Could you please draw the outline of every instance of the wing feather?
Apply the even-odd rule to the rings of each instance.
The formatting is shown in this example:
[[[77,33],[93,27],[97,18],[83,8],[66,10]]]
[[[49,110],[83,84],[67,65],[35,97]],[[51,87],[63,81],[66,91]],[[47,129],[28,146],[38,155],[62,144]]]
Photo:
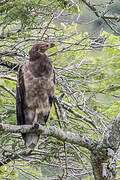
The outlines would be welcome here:
[[[24,83],[24,79],[22,69],[22,64],[19,68],[18,73],[18,80],[16,88],[16,109],[17,123],[18,125],[22,125],[25,124],[24,109],[24,96],[25,92]]]
[[[51,108],[52,106],[53,101],[54,97],[54,94],[49,96],[49,102]],[[47,121],[49,116],[50,112],[45,116],[44,117],[45,125]],[[53,80],[55,86],[55,70],[53,68],[53,72],[54,76],[53,74]]]

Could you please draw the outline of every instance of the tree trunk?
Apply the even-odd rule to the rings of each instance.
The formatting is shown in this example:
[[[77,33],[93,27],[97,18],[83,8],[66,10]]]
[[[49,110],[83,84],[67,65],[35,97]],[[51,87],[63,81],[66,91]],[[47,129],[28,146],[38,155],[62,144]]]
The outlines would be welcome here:
[[[116,174],[116,164],[114,159],[110,158],[110,157],[105,160],[106,159],[100,159],[97,157],[98,156],[92,153],[91,156],[91,164],[93,169],[93,173],[95,180],[115,180]]]

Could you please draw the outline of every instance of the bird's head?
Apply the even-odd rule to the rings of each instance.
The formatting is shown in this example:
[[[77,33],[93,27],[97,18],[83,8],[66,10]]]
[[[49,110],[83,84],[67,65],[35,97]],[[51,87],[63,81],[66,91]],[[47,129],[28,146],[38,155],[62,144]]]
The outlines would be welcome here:
[[[34,45],[33,46],[29,52],[30,60],[34,60],[38,58],[39,58],[40,55],[44,53],[45,53],[46,50],[55,46],[55,44],[51,43],[38,43]]]

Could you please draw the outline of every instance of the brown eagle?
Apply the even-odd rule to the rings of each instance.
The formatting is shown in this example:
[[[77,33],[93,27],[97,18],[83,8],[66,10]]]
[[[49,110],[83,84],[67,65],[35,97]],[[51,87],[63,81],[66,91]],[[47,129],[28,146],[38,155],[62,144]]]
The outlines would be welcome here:
[[[18,73],[18,79],[16,89],[16,106],[17,124],[20,125],[33,125],[38,124],[45,125],[48,119],[48,118],[52,104],[54,94],[55,90],[55,74],[53,66],[51,61],[45,53],[46,50],[55,46],[53,43],[38,43],[33,46],[29,52],[30,59],[21,65],[20,65]],[[23,133],[22,136],[26,146],[31,149],[34,149],[38,142],[40,134],[38,133]]]

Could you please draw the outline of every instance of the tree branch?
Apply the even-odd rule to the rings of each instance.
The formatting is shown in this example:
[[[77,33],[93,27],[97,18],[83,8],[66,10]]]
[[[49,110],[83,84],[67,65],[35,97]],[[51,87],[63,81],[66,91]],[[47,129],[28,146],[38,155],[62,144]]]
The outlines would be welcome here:
[[[93,4],[88,0],[82,0],[83,3],[92,11],[93,11],[94,14],[99,18],[103,19],[103,20],[108,26],[109,27],[110,27],[112,31],[113,31],[118,35],[120,35],[120,33],[113,28],[111,24],[110,24],[108,20],[116,20],[114,21],[119,22],[120,20],[120,16],[116,16],[115,14],[115,16],[111,15],[104,15],[108,12],[107,11],[103,12],[100,12],[100,11],[96,9],[95,4]]]
[[[0,56],[18,56],[22,57],[24,56],[16,51],[9,51],[5,50],[7,51],[0,51]]]
[[[119,148],[120,144],[120,113],[119,113],[116,118],[113,119],[110,123],[107,129],[105,130],[103,138],[100,145],[100,148],[108,148],[108,147],[112,149],[116,152]]]
[[[119,149],[120,143],[120,114],[118,114],[118,116],[110,122],[109,126],[106,129],[104,133],[102,141],[100,142],[95,150],[96,151],[91,152],[91,161],[93,169],[95,180],[102,180],[100,179],[107,180],[111,180],[115,179],[116,173],[116,163],[115,154],[118,149]]]
[[[96,147],[97,143],[98,142],[93,140],[87,136],[82,135],[75,133],[67,131],[66,132],[62,130],[59,128],[53,126],[45,127],[47,126],[38,125],[38,127],[34,127],[31,125],[23,125],[19,126],[17,125],[1,124],[0,122],[0,131],[16,133],[20,133],[33,132],[40,132],[41,135],[50,136],[57,138],[59,140],[68,142],[73,144],[77,144],[81,146],[86,148],[91,151]]]
[[[16,95],[13,91],[6,87],[1,84],[0,83],[0,88],[4,89],[6,91],[11,94],[15,99],[16,97]]]
[[[8,68],[13,69],[16,71],[18,70],[19,64],[18,63],[14,63],[0,59],[0,65],[4,66]]]
[[[18,78],[5,75],[0,75],[0,79],[1,78],[13,81],[17,82],[16,81],[18,80],[16,79]]]
[[[21,151],[19,152],[12,152],[4,156],[4,160],[3,158],[0,162],[0,166],[4,166],[3,165],[7,164],[13,160],[18,159],[22,156],[29,156],[30,155],[32,151],[27,151],[29,152],[25,151]]]

